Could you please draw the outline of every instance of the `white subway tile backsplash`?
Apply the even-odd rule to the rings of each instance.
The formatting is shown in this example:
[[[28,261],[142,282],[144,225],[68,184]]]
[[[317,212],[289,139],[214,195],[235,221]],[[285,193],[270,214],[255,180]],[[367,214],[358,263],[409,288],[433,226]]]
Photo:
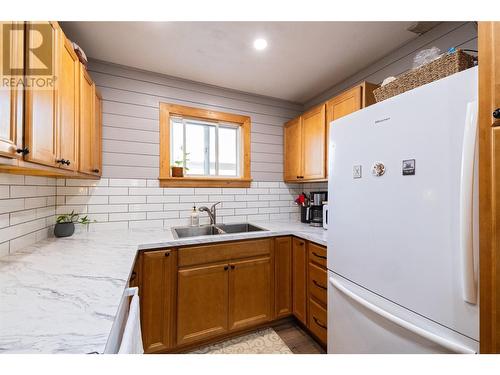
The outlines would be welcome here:
[[[2,199],[4,200],[0,200],[0,213],[3,213],[16,211],[23,210],[25,206],[25,200],[23,199]]]
[[[89,188],[89,194],[92,195],[128,195],[129,193],[128,188],[126,187],[91,187],[93,188]]]
[[[88,195],[88,188],[86,187],[57,187],[56,194],[59,195],[74,195],[72,196],[81,195]]]
[[[146,212],[151,211],[162,211],[163,209],[163,204],[159,203],[154,203],[156,204],[131,204],[127,207],[129,207],[129,211],[133,212],[136,211]]]
[[[11,213],[10,216],[10,225],[14,225],[22,223],[36,219],[36,211],[35,209],[31,209],[29,210],[19,211]]]
[[[111,221],[121,221],[140,220],[145,220],[146,218],[146,213],[144,212],[122,212],[120,213],[110,213],[109,216],[108,220]],[[98,221],[100,220],[94,219]]]
[[[194,195],[194,188],[164,188],[164,195]]]
[[[0,199],[9,198],[10,192],[9,186],[0,186]]]
[[[209,199],[208,195],[188,195],[184,196],[180,196],[180,201],[181,203],[188,202],[196,203],[203,202],[208,202]]]
[[[10,221],[9,214],[1,214],[0,217],[0,228],[4,228],[9,226],[10,225]]]
[[[138,203],[146,203],[147,196],[109,196],[109,204],[117,204]]]
[[[220,188],[195,188],[195,194],[198,195],[218,195],[222,194],[222,189]]]
[[[115,186],[122,187],[145,187],[148,185],[147,184],[146,180],[142,179],[109,179],[109,186],[111,187]]]
[[[129,206],[121,204],[123,205],[88,205],[88,213],[103,213],[128,212],[128,207]]]
[[[159,188],[149,188],[145,187],[147,188],[129,188],[129,195],[163,195],[163,189]]]
[[[33,208],[37,208],[44,207],[48,205],[55,205],[54,201],[50,202],[52,203],[47,202],[47,197],[39,197],[35,198],[26,198],[24,208],[28,209]]]
[[[172,203],[179,202],[179,198],[178,196],[170,195],[161,195],[157,196],[156,195],[152,196],[147,196],[147,203]]]
[[[24,185],[25,176],[21,175],[10,174],[4,173],[0,173],[0,185]]]

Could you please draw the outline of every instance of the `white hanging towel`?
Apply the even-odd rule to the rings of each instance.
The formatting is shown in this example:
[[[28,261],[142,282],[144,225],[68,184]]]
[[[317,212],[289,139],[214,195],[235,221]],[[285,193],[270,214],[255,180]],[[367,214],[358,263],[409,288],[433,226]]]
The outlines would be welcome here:
[[[118,354],[144,354],[143,346],[140,322],[140,311],[138,289],[137,287],[134,288],[129,288],[127,292],[133,295],[130,305],[129,312],[122,338]]]

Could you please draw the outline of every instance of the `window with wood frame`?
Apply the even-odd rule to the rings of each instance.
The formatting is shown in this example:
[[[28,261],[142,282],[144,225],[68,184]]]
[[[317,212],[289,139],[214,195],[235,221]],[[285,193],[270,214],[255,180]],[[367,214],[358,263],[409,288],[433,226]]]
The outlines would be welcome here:
[[[250,117],[246,116],[166,103],[160,103],[160,186],[165,187],[249,187],[251,182],[250,165]],[[184,171],[184,177],[173,177],[172,172],[172,167],[182,167]]]

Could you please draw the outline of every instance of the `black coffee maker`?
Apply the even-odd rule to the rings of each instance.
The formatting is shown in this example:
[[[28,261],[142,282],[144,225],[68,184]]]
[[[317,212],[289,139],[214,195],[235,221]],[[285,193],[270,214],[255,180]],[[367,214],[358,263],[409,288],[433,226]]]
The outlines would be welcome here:
[[[323,226],[323,202],[328,201],[328,191],[319,191],[315,192],[310,192],[310,204],[308,208],[308,220],[311,226],[315,226],[319,227]]]

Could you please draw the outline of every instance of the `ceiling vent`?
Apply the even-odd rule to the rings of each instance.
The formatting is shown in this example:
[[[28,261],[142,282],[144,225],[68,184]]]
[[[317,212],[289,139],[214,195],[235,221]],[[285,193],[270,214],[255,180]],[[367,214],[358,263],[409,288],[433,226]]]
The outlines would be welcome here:
[[[416,34],[420,35],[430,30],[442,22],[430,22],[424,21],[426,22],[415,22],[407,28],[407,30]]]

